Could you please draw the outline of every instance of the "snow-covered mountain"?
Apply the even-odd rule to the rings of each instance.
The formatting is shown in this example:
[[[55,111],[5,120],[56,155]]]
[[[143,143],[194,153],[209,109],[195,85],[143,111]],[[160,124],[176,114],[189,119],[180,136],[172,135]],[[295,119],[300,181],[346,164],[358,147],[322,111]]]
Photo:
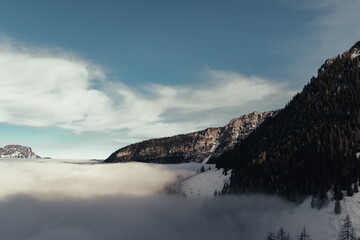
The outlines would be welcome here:
[[[35,154],[30,147],[18,145],[8,145],[3,148],[0,148],[0,158],[27,158],[32,159],[41,158],[41,157]]]
[[[237,142],[245,138],[249,133],[263,122],[266,118],[274,116],[278,111],[270,111],[268,112],[255,112],[241,116],[230,121],[225,127],[213,128],[209,128],[201,131],[169,137],[149,140],[133,144],[120,149],[112,154],[105,162],[110,163],[135,161],[142,162],[163,163],[206,162],[220,155],[225,151],[232,148]]]

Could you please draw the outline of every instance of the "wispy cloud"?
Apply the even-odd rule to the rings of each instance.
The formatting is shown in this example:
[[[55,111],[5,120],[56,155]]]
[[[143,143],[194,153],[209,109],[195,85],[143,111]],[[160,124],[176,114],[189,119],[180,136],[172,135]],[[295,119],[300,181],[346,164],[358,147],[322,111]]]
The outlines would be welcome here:
[[[297,11],[303,18],[304,22],[300,24],[300,30],[301,34],[297,35],[293,38],[286,38],[286,41],[276,49],[285,55],[290,64],[286,70],[293,80],[297,79],[300,86],[306,84],[312,76],[316,76],[318,68],[324,63],[326,59],[331,58],[347,50],[360,39],[360,33],[359,29],[360,23],[360,19],[358,16],[358,10],[360,7],[360,2],[356,0],[346,0],[342,1],[330,0],[306,0],[302,1],[288,0],[282,0]],[[298,26],[294,25],[293,27],[295,30]]]
[[[313,7],[319,9],[323,11],[323,13],[319,15],[315,22],[323,26],[333,27],[350,26],[354,26],[354,27],[360,23],[357,10],[360,8],[360,2],[356,0],[345,0],[341,1],[331,0],[320,0],[317,5],[313,5]],[[347,32],[357,32],[356,29],[346,28],[348,29],[343,29]]]
[[[120,82],[109,81],[106,73],[102,67],[60,50],[52,50],[25,46],[10,40],[2,40],[0,48],[0,122],[10,124],[44,128],[51,127],[67,129],[77,133],[90,132],[106,132],[123,131],[123,138],[142,139],[146,138],[164,136],[196,130],[200,128],[223,123],[223,121],[250,111],[271,109],[283,105],[293,94],[285,85],[273,82],[254,76],[244,76],[235,72],[218,71],[207,68],[204,72],[205,81],[201,84],[190,86],[177,86],[153,84],[148,84],[139,89],[135,89]]]
[[[310,9],[316,11],[316,15],[310,22],[311,26],[316,26],[317,31],[314,34],[314,39],[319,42],[317,52],[323,56],[332,56],[347,50],[351,45],[360,40],[360,34],[359,30],[360,22],[358,11],[360,8],[360,1],[356,0],[345,0],[341,1],[331,0],[324,0],[308,1],[309,0],[300,3],[296,0],[296,4],[306,9]]]

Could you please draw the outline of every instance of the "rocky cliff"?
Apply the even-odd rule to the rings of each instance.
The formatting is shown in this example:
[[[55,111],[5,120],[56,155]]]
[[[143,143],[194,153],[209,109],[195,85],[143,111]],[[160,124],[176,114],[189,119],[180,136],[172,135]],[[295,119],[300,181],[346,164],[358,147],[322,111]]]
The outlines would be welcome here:
[[[141,162],[164,163],[202,162],[206,162],[211,161],[212,158],[220,155],[225,151],[232,148],[234,144],[243,139],[254,129],[267,118],[275,115],[278,111],[272,111],[268,112],[255,112],[241,116],[230,121],[225,127],[213,128],[209,128],[201,131],[169,137],[149,140],[138,143],[132,144],[120,149],[112,154],[109,158],[105,160],[105,163],[110,163],[136,161]]]
[[[27,158],[32,159],[41,158],[41,157],[35,154],[30,147],[23,146],[19,145],[8,145],[3,148],[0,148],[0,158]]]

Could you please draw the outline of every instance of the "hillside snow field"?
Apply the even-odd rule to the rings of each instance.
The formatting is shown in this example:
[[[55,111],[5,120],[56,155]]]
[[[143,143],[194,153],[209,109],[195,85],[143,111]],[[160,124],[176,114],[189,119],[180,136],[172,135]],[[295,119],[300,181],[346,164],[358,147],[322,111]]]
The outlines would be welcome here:
[[[356,193],[351,197],[347,197],[344,191],[344,198],[340,201],[342,211],[338,215],[334,213],[335,200],[330,200],[326,206],[320,209],[315,208],[311,208],[311,197],[306,198],[300,205],[293,204],[290,208],[286,203],[284,208],[280,208],[278,219],[272,219],[273,215],[270,218],[268,210],[263,214],[265,219],[263,223],[267,227],[267,231],[277,232],[281,226],[290,233],[293,239],[297,237],[304,226],[305,226],[308,232],[314,240],[337,239],[339,229],[346,215],[349,215],[356,229],[359,229],[357,233],[359,237],[360,235],[360,193]],[[223,169],[216,169],[214,165],[208,164],[204,165],[205,172],[200,172],[201,164],[194,163],[169,166],[174,168],[193,171],[193,175],[189,175],[181,184],[181,189],[188,199],[201,200],[213,198],[215,191],[220,192],[225,183],[229,182],[231,171],[228,171],[226,177],[223,173]],[[252,199],[253,196],[255,202],[261,195],[255,194],[256,195],[248,195],[244,198]],[[252,212],[251,207],[248,209],[244,209],[239,211]],[[271,218],[274,223],[265,223]],[[332,197],[328,192],[329,200]],[[244,208],[249,207],[247,204]]]
[[[224,184],[228,182],[230,177],[231,171],[227,171],[227,175],[224,175],[222,169],[216,169],[214,165],[205,165],[205,172],[198,173],[194,176],[187,179],[182,183],[182,190],[188,198],[195,198],[204,197],[206,198],[213,197],[215,192],[221,192],[222,188],[223,188]]]

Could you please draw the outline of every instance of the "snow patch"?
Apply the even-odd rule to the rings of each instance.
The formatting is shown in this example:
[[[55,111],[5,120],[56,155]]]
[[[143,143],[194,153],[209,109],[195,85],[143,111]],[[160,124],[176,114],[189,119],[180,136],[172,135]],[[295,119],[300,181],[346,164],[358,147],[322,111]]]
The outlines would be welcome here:
[[[186,180],[182,183],[182,190],[188,198],[210,198],[214,196],[214,191],[220,192],[223,188],[225,183],[228,182],[231,175],[231,171],[228,171],[226,176],[223,173],[223,169],[216,169],[214,165],[205,165],[206,171],[198,174]],[[211,170],[207,170],[210,166]]]
[[[355,52],[351,54],[351,59],[357,58],[360,54],[360,50],[356,50]]]
[[[360,194],[358,193],[351,197],[344,197],[342,201],[340,201],[341,205],[341,213],[337,215],[334,212],[335,201],[331,201],[327,206],[319,210],[319,216],[318,214],[319,221],[321,218],[323,222],[323,229],[319,229],[321,234],[322,235],[317,236],[318,239],[337,239],[338,233],[340,227],[343,223],[343,219],[344,219],[346,215],[349,215],[354,226],[358,229],[360,225]],[[309,198],[305,205],[309,204],[311,198]],[[316,211],[316,209],[313,210]],[[356,233],[359,234],[359,232]],[[307,206],[302,206],[305,207]]]
[[[202,164],[206,164],[209,160],[212,155],[218,146],[219,146],[220,142],[221,141],[217,140],[216,141],[212,148],[211,148],[209,156],[204,159],[202,163]]]

